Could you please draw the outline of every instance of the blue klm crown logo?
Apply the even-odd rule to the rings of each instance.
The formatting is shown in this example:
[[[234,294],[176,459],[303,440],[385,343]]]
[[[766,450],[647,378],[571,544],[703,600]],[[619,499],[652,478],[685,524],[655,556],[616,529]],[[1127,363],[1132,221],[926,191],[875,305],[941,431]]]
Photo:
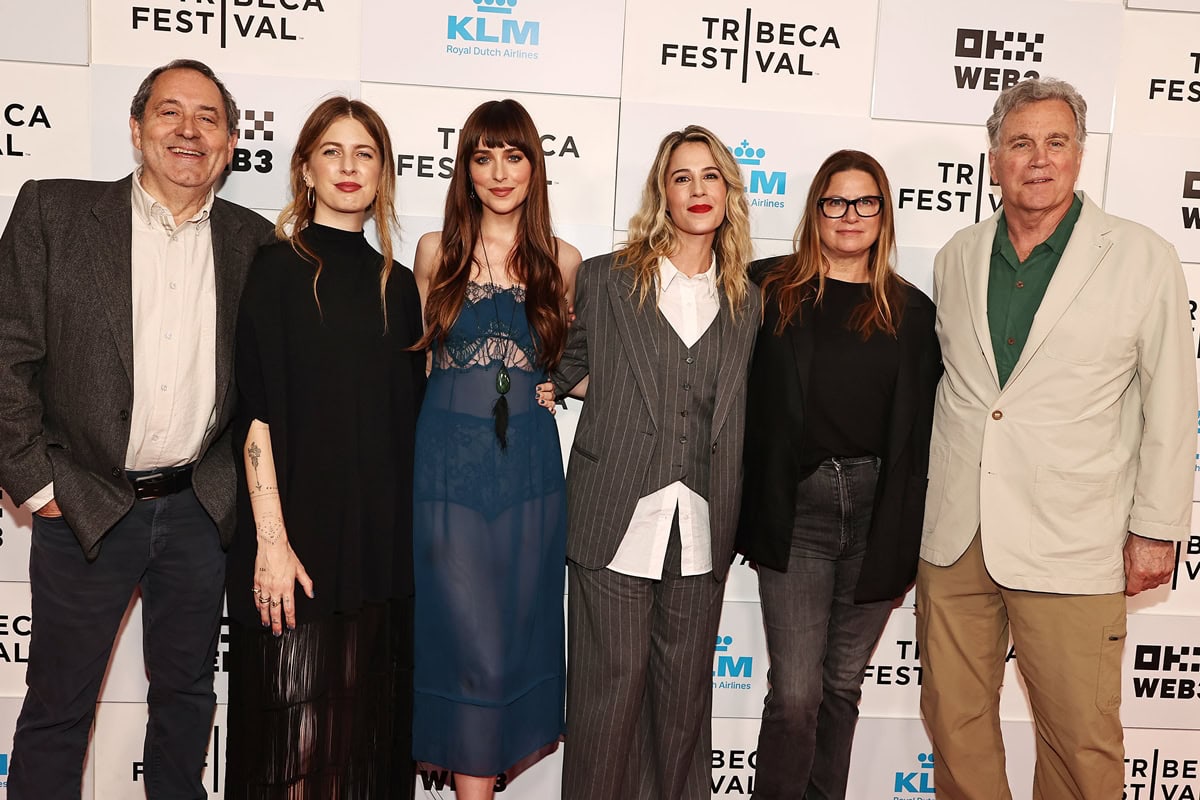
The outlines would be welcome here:
[[[9,754],[0,754],[0,776],[8,776],[8,766]]]
[[[453,14],[448,15],[447,40],[456,41],[537,46],[540,40],[540,22],[536,20],[521,20],[510,17],[519,0],[473,0],[475,15],[461,16]],[[483,54],[499,56],[499,52]]]
[[[919,770],[914,772],[895,772],[894,792],[923,795],[931,795],[935,793],[933,778],[934,758],[933,753],[920,753],[917,758],[919,765]]]
[[[786,171],[777,171],[769,172],[763,169],[749,169],[748,193],[782,196],[786,194],[787,175]],[[738,164],[753,167],[759,166],[766,155],[765,148],[752,146],[747,139],[743,139],[739,145],[730,150]],[[756,199],[751,202],[751,207],[764,206],[783,208],[783,201]]]
[[[714,677],[737,677],[752,678],[753,656],[748,656],[737,657],[723,654],[728,652],[734,640],[732,636],[723,636],[717,635],[714,650],[717,655],[716,662],[716,667],[713,672]]]
[[[759,165],[766,152],[763,148],[755,148],[750,145],[747,139],[743,139],[741,143],[736,147],[731,150],[737,163],[747,165]]]
[[[519,0],[474,0],[478,13],[511,14],[513,9]]]

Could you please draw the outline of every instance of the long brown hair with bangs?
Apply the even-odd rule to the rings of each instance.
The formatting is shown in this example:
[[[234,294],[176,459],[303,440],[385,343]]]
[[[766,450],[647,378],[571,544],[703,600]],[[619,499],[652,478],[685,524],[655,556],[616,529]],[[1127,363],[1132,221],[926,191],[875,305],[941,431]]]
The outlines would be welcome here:
[[[480,237],[484,206],[474,193],[469,164],[478,147],[515,147],[529,160],[532,169],[525,201],[522,206],[517,238],[508,261],[511,276],[526,287],[526,317],[537,338],[539,365],[548,370],[556,366],[565,346],[567,326],[565,286],[557,261],[557,247],[550,219],[545,160],[538,131],[525,108],[514,99],[484,102],[470,114],[459,133],[455,166],[447,193],[440,244],[440,258],[433,271],[425,307],[426,333],[416,349],[442,344],[461,311],[475,259],[474,248]]]
[[[296,253],[316,266],[313,281],[313,295],[319,310],[318,284],[324,262],[303,240],[300,233],[314,220],[315,204],[309,204],[307,187],[304,180],[304,169],[329,127],[339,119],[350,118],[360,122],[374,141],[382,167],[376,195],[371,207],[382,251],[380,270],[380,299],[385,332],[387,328],[386,288],[393,264],[392,230],[398,226],[394,203],[395,181],[395,164],[390,137],[385,124],[377,112],[361,101],[337,95],[325,100],[314,109],[302,127],[290,160],[290,186],[291,200],[279,215],[275,228],[276,238],[289,241]]]
[[[716,232],[713,245],[718,267],[717,284],[729,301],[733,314],[737,314],[745,302],[748,292],[747,266],[751,256],[749,207],[739,167],[727,147],[710,131],[698,125],[692,125],[667,134],[661,142],[644,186],[639,208],[630,221],[628,242],[617,252],[616,266],[633,270],[639,308],[644,305],[657,285],[660,259],[671,256],[679,247],[678,233],[667,212],[666,191],[668,165],[672,154],[682,144],[692,142],[706,144],[712,155],[714,163],[726,183],[725,217]]]
[[[819,202],[835,174],[856,169],[869,174],[876,183],[883,198],[879,236],[870,249],[869,278],[870,294],[852,313],[848,325],[866,341],[876,330],[895,337],[903,314],[907,281],[895,272],[895,227],[890,184],[882,167],[876,159],[863,151],[841,150],[830,155],[819,168],[810,186],[804,212],[793,239],[794,252],[780,261],[761,282],[764,299],[773,299],[778,303],[779,319],[774,333],[781,335],[789,324],[800,321],[803,305],[807,302],[820,303],[824,295],[828,262],[822,251],[818,225]]]

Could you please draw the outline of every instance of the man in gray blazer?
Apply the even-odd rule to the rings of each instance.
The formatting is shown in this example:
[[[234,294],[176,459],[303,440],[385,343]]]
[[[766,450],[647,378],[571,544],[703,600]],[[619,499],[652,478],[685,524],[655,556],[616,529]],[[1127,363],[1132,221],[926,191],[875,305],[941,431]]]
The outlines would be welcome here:
[[[1172,572],[1176,542],[1189,536],[1192,504],[1196,383],[1186,285],[1175,249],[1147,228],[1107,214],[1075,188],[1086,134],[1086,103],[1074,88],[1060,80],[1034,78],[1002,92],[988,125],[991,171],[1003,194],[1003,209],[990,219],[957,233],[935,258],[936,324],[945,370],[936,395],[925,519],[916,590],[918,636],[923,670],[921,708],[932,738],[938,800],[1009,799],[998,704],[1010,632],[1038,731],[1033,795],[1046,798],[1120,798],[1124,775],[1120,707],[1122,650],[1126,632],[1126,597],[1165,582]]]
[[[146,791],[149,798],[205,797],[201,779],[215,704],[213,669],[224,583],[224,547],[232,533],[235,481],[228,427],[235,397],[231,381],[234,322],[244,278],[258,246],[271,239],[270,223],[252,212],[214,197],[214,189],[234,151],[238,113],[235,101],[208,66],[195,61],[176,61],[150,72],[132,100],[130,124],[133,143],[143,156],[141,169],[114,183],[72,180],[30,181],[21,189],[0,245],[0,485],[34,512],[30,561],[33,625],[26,698],[16,727],[7,792],[12,800],[79,798],[83,761],[99,689],[120,621],[135,588],[142,594],[149,711],[144,753]]]

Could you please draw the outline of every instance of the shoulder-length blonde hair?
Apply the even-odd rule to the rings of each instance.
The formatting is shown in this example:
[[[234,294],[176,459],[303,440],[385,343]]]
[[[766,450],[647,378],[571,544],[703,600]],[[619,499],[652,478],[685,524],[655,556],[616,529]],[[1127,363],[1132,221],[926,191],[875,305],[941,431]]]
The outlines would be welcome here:
[[[678,231],[667,213],[666,190],[668,164],[672,154],[680,145],[690,142],[702,143],[708,147],[727,188],[724,219],[716,231],[714,246],[718,267],[717,283],[736,313],[746,301],[748,290],[747,266],[752,252],[749,221],[749,207],[740,170],[729,150],[712,132],[698,125],[689,125],[683,129],[667,134],[661,142],[643,189],[640,206],[629,222],[628,240],[617,254],[616,265],[633,271],[639,307],[643,306],[657,285],[659,260],[676,252],[679,247]]]
[[[394,204],[395,186],[395,164],[390,136],[380,115],[364,102],[337,95],[324,101],[314,109],[301,128],[289,165],[289,186],[292,199],[279,215],[275,227],[276,238],[289,241],[293,249],[303,258],[316,265],[313,281],[313,295],[319,309],[318,284],[324,262],[303,240],[300,234],[314,219],[315,203],[309,201],[309,191],[304,180],[305,168],[329,127],[339,119],[350,118],[361,123],[373,140],[381,163],[381,173],[375,197],[371,207],[382,251],[379,286],[385,331],[387,327],[386,288],[393,264],[392,228],[399,228]]]
[[[855,170],[869,174],[876,183],[883,198],[879,236],[870,249],[869,272],[870,295],[852,312],[848,325],[866,340],[875,330],[895,336],[903,314],[906,282],[895,270],[895,227],[890,184],[882,167],[876,159],[864,152],[853,150],[840,150],[827,157],[818,170],[810,186],[803,215],[794,235],[794,252],[780,261],[762,281],[763,299],[774,298],[778,304],[780,316],[774,333],[781,334],[788,324],[799,321],[805,301],[820,303],[824,295],[828,262],[822,250],[819,232],[819,202],[835,174]]]

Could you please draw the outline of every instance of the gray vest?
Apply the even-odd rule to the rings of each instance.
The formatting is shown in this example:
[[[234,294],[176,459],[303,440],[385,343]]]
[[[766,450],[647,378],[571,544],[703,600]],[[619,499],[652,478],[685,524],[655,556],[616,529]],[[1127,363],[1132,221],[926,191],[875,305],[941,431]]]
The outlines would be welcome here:
[[[641,496],[645,497],[677,481],[681,481],[690,489],[707,500],[709,489],[712,420],[717,389],[720,317],[714,319],[702,336],[691,348],[687,348],[668,322],[659,314],[656,329],[660,389],[657,415],[660,422],[659,433]]]

